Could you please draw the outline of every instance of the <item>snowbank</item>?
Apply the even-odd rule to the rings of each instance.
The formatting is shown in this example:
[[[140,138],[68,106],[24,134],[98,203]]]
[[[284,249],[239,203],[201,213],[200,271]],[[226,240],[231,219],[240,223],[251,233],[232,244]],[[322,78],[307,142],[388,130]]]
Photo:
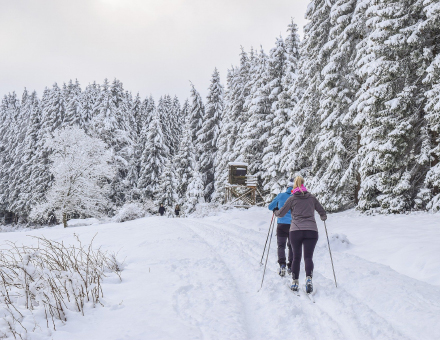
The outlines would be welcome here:
[[[97,233],[96,245],[104,251],[119,252],[118,258],[125,259],[123,282],[111,277],[103,281],[103,307],[86,307],[85,317],[76,312],[67,313],[68,322],[40,339],[69,340],[83,339],[105,340],[128,339],[205,339],[270,340],[291,338],[337,340],[342,339],[355,340],[437,339],[440,332],[440,231],[438,225],[438,215],[426,214],[368,216],[352,211],[328,215],[327,225],[338,284],[335,288],[323,223],[318,221],[320,236],[315,253],[314,285],[317,289],[314,305],[304,296],[296,296],[288,289],[289,279],[281,279],[277,272],[276,241],[273,235],[263,289],[258,292],[263,272],[260,261],[272,214],[269,210],[261,208],[221,210],[210,206],[201,206],[200,214],[207,217],[171,219],[155,216],[122,223],[111,223],[71,228],[56,227],[33,230],[23,233],[0,233],[0,245],[6,240],[29,245],[33,240],[25,235],[42,236],[70,244],[78,234],[86,243]],[[304,270],[301,266],[300,283],[304,282]]]

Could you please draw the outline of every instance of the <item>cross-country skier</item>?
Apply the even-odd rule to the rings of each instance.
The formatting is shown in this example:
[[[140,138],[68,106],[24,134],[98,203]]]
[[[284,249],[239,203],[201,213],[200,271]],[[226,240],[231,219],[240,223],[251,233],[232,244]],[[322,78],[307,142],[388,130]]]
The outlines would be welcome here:
[[[162,217],[163,216],[165,212],[165,208],[161,202],[159,209],[159,213]]]
[[[279,217],[277,220],[277,229],[276,236],[277,234],[278,256],[278,262],[280,266],[279,273],[280,276],[285,276],[286,270],[286,255],[285,253],[286,243],[287,241],[288,253],[288,257],[287,270],[289,275],[291,272],[291,267],[293,256],[292,249],[289,240],[289,231],[291,223],[291,214],[289,213],[283,217]],[[293,179],[290,179],[287,185],[287,190],[277,195],[273,201],[268,206],[269,210],[280,209],[291,195],[291,193],[293,186]]]
[[[313,287],[312,280],[314,264],[313,263],[313,254],[318,238],[318,230],[314,215],[315,209],[319,214],[324,222],[327,218],[326,212],[315,196],[309,193],[304,185],[304,179],[299,175],[295,179],[291,197],[285,203],[281,209],[274,208],[274,212],[277,217],[283,217],[291,210],[292,219],[289,234],[289,239],[293,250],[292,275],[293,281],[291,287],[292,291],[298,291],[298,282],[302,250],[304,247],[304,257],[306,276],[305,288],[307,293],[313,292]]]

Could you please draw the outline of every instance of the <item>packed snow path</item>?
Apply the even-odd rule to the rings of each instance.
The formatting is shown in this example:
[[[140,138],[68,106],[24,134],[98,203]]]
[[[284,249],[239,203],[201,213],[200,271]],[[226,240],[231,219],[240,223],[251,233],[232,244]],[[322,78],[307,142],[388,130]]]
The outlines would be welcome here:
[[[75,233],[86,242],[97,232],[96,244],[106,249],[119,251],[120,258],[127,258],[122,283],[109,278],[104,285],[104,307],[88,310],[85,317],[72,312],[67,323],[50,336],[54,339],[241,339],[246,340],[273,339],[438,339],[440,332],[440,265],[438,216],[425,214],[419,215],[366,217],[352,212],[330,215],[328,224],[338,284],[335,289],[324,229],[320,229],[320,237],[315,254],[314,284],[317,289],[315,305],[305,295],[297,296],[286,287],[290,280],[280,278],[277,273],[276,244],[274,234],[263,289],[258,293],[263,270],[259,264],[272,212],[262,209],[251,209],[247,211],[234,211],[207,218],[169,219],[161,217],[154,217],[118,224],[108,224],[64,229],[57,227],[22,233],[0,233],[0,241],[33,242],[27,235],[43,235],[48,238],[69,242]],[[304,272],[302,264],[300,282],[304,283]]]

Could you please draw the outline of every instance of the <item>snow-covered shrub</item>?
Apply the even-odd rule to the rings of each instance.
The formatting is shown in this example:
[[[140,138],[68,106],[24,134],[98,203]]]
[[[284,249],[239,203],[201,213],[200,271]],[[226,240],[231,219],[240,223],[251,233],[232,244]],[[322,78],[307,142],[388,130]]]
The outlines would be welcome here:
[[[143,206],[146,212],[153,215],[158,213],[158,204],[156,204],[153,200],[149,199],[144,199],[143,202]]]
[[[149,214],[145,211],[145,207],[142,204],[138,203],[125,203],[120,209],[113,219],[116,222],[123,222],[132,220],[144,217]]]
[[[85,219],[72,219],[68,221],[68,226],[71,227],[77,227],[94,225],[102,223],[103,222],[95,218],[87,218]]]
[[[103,297],[102,280],[110,274],[115,273],[121,279],[120,273],[123,268],[122,264],[117,261],[115,254],[109,254],[99,249],[93,249],[92,243],[83,245],[77,236],[77,245],[68,245],[36,236],[37,246],[18,246],[13,243],[8,243],[0,253],[0,338],[26,339],[31,332],[38,332],[49,333],[57,327],[67,321],[66,315],[68,311],[75,311],[84,314],[87,305],[95,306],[103,303],[99,300]]]
[[[218,214],[227,210],[233,209],[235,207],[220,204],[218,203],[200,203],[195,206],[195,209],[191,216],[192,217],[200,218],[210,216],[214,216]]]
[[[330,245],[332,250],[338,251],[342,251],[346,250],[351,247],[351,243],[350,242],[345,234],[341,234],[335,233],[330,235],[330,240],[329,238]]]

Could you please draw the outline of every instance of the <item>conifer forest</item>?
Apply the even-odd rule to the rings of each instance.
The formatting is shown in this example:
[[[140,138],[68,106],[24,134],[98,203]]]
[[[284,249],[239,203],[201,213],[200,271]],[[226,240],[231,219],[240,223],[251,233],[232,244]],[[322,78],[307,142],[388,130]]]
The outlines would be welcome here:
[[[314,0],[307,8],[304,36],[301,40],[294,20],[286,24],[286,34],[274,38],[274,45],[268,51],[261,48],[241,51],[238,65],[231,67],[226,75],[220,75],[217,69],[213,71],[207,98],[202,98],[194,84],[189,84],[188,100],[166,94],[159,98],[143,98],[124,89],[122,81],[105,79],[102,83],[81,84],[79,79],[49,86],[41,94],[25,89],[22,94],[8,93],[2,98],[0,110],[0,218],[2,223],[45,223],[52,217],[59,221],[53,197],[71,179],[61,175],[72,169],[56,169],[61,154],[72,141],[60,133],[75,134],[78,145],[93,145],[101,149],[89,150],[111,166],[99,179],[80,182],[86,190],[103,191],[89,198],[88,204],[101,209],[68,210],[71,216],[92,217],[98,210],[111,217],[125,204],[151,202],[168,206],[179,204],[189,212],[200,202],[223,203],[228,173],[228,162],[245,162],[249,164],[249,173],[258,177],[260,190],[268,200],[283,189],[290,177],[300,174],[306,179],[306,185],[328,211],[339,211],[355,207],[367,213],[403,213],[414,210],[439,211],[440,205],[440,2],[436,0],[338,0],[329,5],[327,0]],[[75,162],[84,162],[78,154]]]

